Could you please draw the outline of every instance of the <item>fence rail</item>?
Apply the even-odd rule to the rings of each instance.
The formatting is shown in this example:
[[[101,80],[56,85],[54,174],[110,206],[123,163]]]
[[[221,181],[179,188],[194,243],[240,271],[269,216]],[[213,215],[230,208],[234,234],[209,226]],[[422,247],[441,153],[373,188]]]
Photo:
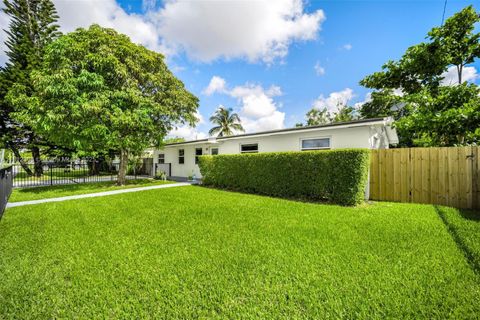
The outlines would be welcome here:
[[[6,168],[0,169],[0,219],[2,216],[8,201],[8,199],[12,191],[13,185],[13,173],[12,166]]]
[[[436,204],[462,208],[480,208],[480,147],[446,147],[444,148],[409,148],[378,150],[372,150],[370,172],[370,199],[375,200]]]

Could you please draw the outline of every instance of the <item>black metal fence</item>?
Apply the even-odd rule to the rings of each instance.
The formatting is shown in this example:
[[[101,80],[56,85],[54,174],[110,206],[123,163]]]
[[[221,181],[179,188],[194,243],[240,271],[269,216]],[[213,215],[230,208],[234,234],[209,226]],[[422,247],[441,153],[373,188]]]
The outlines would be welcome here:
[[[2,216],[8,201],[8,199],[12,191],[13,185],[13,168],[12,166],[0,169],[0,219]]]
[[[13,165],[13,177],[14,175],[13,187],[22,187],[45,186],[98,182],[116,181],[118,173],[118,165],[113,163],[106,164],[95,161],[71,161],[67,162],[47,161],[42,164],[41,172],[35,172],[34,164],[27,164],[28,168],[35,174],[30,174],[19,164]],[[151,173],[143,169],[143,166],[129,166],[127,173],[126,179],[130,180],[135,179],[142,179],[151,177]]]

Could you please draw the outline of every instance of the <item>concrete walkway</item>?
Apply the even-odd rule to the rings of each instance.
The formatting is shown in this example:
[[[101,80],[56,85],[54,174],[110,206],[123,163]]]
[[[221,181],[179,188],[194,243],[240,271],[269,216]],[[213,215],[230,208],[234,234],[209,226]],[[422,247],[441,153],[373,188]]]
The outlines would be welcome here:
[[[78,199],[98,197],[120,194],[127,193],[166,188],[189,186],[196,183],[185,182],[180,183],[176,183],[160,185],[133,188],[116,190],[95,193],[75,195],[55,198],[51,198],[35,200],[7,203],[7,208],[9,208],[28,205],[32,205],[51,202],[58,202]]]

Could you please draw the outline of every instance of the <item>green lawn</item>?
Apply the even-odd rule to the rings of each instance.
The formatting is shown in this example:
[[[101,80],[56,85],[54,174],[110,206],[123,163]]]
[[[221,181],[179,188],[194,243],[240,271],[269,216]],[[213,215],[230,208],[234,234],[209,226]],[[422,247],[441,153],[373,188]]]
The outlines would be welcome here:
[[[122,186],[117,186],[115,181],[111,181],[91,183],[85,183],[62,185],[41,187],[19,188],[14,189],[8,202],[14,202],[34,200],[82,194],[94,193],[106,191],[155,185],[171,183],[173,182],[160,180],[146,179],[138,179],[136,180],[127,180],[126,185]]]
[[[443,207],[438,207],[439,213],[444,220],[458,246],[465,252],[466,257],[476,272],[480,274],[480,213],[469,210],[461,210],[453,208]]]
[[[404,318],[415,319],[475,319],[480,313],[480,278],[447,228],[435,207],[426,205],[379,203],[353,208],[297,202],[190,186],[7,209],[0,223],[0,318],[167,318],[318,319],[331,318],[364,319]],[[457,223],[458,230],[466,230],[462,223]],[[479,222],[471,219],[466,224]],[[478,226],[471,231],[478,233]]]

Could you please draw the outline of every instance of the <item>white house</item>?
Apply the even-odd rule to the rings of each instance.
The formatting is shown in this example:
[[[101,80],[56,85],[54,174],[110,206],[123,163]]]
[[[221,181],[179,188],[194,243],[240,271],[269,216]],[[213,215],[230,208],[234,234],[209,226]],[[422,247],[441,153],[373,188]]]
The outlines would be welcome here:
[[[168,176],[182,178],[194,175],[198,178],[202,177],[197,163],[199,155],[231,154],[265,152],[316,150],[347,148],[359,148],[382,149],[398,143],[396,131],[392,126],[393,118],[376,118],[314,126],[300,127],[221,137],[174,143],[165,145],[163,149],[154,151],[154,161],[157,171],[164,171]]]

